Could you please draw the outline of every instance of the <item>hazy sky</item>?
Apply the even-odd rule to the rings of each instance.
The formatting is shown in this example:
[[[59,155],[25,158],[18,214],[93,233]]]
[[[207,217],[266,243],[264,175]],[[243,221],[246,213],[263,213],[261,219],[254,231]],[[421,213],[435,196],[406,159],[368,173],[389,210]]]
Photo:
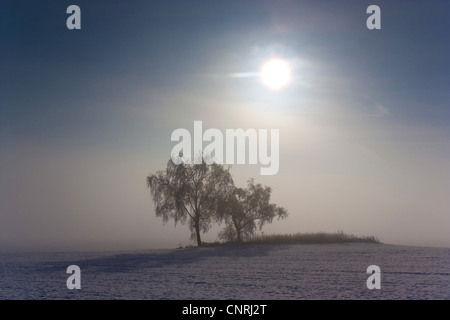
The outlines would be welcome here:
[[[280,129],[280,170],[276,176],[259,176],[259,165],[234,165],[231,170],[237,186],[243,186],[249,177],[273,188],[272,200],[289,211],[290,217],[262,229],[266,233],[286,233],[342,230],[360,235],[375,235],[384,243],[450,247],[450,67],[449,1],[91,1],[1,1],[0,6],[0,249],[72,249],[76,250],[166,248],[190,244],[188,226],[165,224],[156,217],[145,179],[148,174],[165,168],[175,142],[170,141],[171,132],[179,127],[193,131],[193,120],[202,120],[204,128]],[[258,72],[263,62],[274,56],[283,57],[293,68],[293,80],[287,87],[277,92],[270,91],[256,78],[230,78],[227,74],[239,72]],[[81,30],[68,30],[66,9],[71,3],[81,7]],[[381,30],[368,30],[366,9],[371,3],[381,7]],[[205,241],[215,241],[218,227],[203,237]]]

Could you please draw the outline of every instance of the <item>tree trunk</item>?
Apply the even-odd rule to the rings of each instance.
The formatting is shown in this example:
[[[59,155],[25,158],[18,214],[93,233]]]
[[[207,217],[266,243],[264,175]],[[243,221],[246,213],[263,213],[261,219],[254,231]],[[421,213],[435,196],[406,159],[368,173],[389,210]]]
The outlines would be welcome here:
[[[196,234],[197,246],[200,247],[202,243],[201,240],[200,230],[199,221],[195,221],[195,230]]]
[[[238,223],[233,218],[233,224],[236,231],[236,241],[239,243],[243,242],[242,241],[241,234],[241,228],[240,228]]]
[[[237,242],[240,243],[242,242],[241,231],[241,229],[237,228],[236,227],[237,235]]]

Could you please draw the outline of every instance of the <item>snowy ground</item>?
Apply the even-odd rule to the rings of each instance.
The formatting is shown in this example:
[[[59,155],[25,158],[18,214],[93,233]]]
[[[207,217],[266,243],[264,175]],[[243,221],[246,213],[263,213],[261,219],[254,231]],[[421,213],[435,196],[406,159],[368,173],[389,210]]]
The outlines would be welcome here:
[[[56,253],[0,254],[0,299],[284,299],[450,299],[450,249],[409,247],[377,244],[354,244],[306,245],[260,245],[237,247],[211,247],[119,253]],[[75,264],[81,268],[81,290],[69,290],[66,286],[66,267]],[[367,266],[376,264],[381,268],[381,290],[369,290],[365,284],[369,276],[366,272]]]

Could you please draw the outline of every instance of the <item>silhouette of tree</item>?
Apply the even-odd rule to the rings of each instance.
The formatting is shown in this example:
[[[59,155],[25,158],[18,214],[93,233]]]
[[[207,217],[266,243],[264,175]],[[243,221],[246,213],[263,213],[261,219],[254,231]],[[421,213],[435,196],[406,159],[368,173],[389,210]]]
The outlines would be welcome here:
[[[260,184],[255,184],[253,179],[249,179],[247,189],[235,187],[232,193],[222,200],[218,214],[226,222],[226,228],[219,233],[220,238],[227,241],[236,241],[241,242],[251,237],[259,227],[259,231],[267,223],[271,223],[274,217],[278,217],[278,219],[283,219],[288,216],[288,212],[283,208],[270,203],[271,188],[266,186],[264,187]]]
[[[217,220],[218,205],[223,202],[223,198],[233,190],[234,186],[232,178],[229,172],[229,167],[217,164],[206,164],[204,160],[199,164],[187,164],[183,163],[176,165],[170,160],[168,160],[166,171],[160,171],[147,177],[147,185],[150,189],[151,195],[156,208],[156,216],[162,217],[164,224],[170,219],[175,220],[175,225],[179,222],[183,224],[188,220],[191,233],[191,238],[196,240],[198,246],[202,245],[201,236],[201,232],[207,232],[211,226],[213,220]]]

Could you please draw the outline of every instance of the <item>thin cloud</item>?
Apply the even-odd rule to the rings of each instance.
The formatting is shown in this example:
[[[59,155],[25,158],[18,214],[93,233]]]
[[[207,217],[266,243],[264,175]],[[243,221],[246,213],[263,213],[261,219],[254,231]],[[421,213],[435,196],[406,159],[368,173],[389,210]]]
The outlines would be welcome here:
[[[390,110],[386,107],[382,105],[377,103],[376,106],[376,110],[378,115],[381,116],[386,116],[390,115]]]

